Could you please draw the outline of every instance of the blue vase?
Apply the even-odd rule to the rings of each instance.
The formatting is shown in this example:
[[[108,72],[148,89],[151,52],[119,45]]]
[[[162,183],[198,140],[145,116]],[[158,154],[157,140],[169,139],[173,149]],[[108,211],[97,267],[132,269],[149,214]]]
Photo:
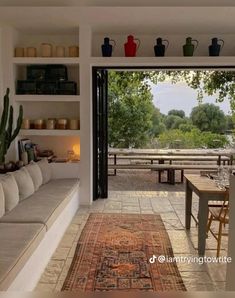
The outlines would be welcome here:
[[[220,52],[224,45],[224,41],[222,39],[214,38],[212,39],[212,43],[209,47],[209,56],[219,56],[220,54]],[[221,44],[218,43],[221,42]]]
[[[104,44],[101,46],[102,54],[103,57],[110,57],[112,56],[113,48],[114,48],[116,44],[115,41],[110,39],[111,38],[105,37],[104,40]],[[115,45],[110,44],[112,41],[114,44]]]
[[[155,56],[157,57],[161,57],[165,56],[165,50],[168,48],[169,44],[168,40],[162,40],[162,38],[157,38],[156,41],[156,45],[154,47]],[[162,43],[164,42],[168,43],[166,45]]]

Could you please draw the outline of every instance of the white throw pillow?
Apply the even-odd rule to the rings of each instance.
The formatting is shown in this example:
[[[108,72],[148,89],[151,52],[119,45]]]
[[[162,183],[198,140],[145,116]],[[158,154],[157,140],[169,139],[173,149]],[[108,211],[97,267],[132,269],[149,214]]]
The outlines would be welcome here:
[[[35,191],[37,191],[42,184],[43,180],[42,173],[40,168],[36,163],[32,161],[32,162],[25,167],[28,171],[33,181]]]
[[[21,168],[20,170],[16,171],[11,174],[15,179],[17,183],[19,191],[19,200],[21,201],[27,198],[33,194],[35,190],[34,187],[33,181],[29,173],[26,168]]]
[[[15,179],[13,175],[7,174],[0,177],[0,181],[2,185],[4,193],[5,199],[5,210],[6,212],[10,211],[15,207],[16,207],[19,202],[19,190]]]
[[[49,164],[47,159],[45,158],[43,159],[38,162],[37,163],[41,170],[42,174],[43,181],[42,184],[45,184],[49,182],[52,178],[52,170],[50,165]]]
[[[5,198],[3,188],[1,182],[0,185],[0,217],[2,217],[5,213]]]

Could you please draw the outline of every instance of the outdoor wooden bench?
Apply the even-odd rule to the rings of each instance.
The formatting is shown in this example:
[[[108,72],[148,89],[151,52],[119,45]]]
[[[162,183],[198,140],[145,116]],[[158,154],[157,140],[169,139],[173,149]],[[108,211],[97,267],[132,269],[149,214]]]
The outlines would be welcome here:
[[[211,165],[207,164],[196,165],[188,164],[183,165],[179,164],[119,164],[113,165],[115,164],[111,164],[107,166],[110,169],[115,169],[113,170],[122,169],[137,169],[135,170],[147,169],[154,170],[159,172],[158,179],[159,183],[162,183],[162,173],[163,171],[167,171],[167,180],[166,182],[173,185],[175,184],[175,171],[180,169],[181,173],[181,183],[183,182],[184,172],[184,170],[190,169],[195,170],[216,170],[218,169],[218,165],[212,164]]]

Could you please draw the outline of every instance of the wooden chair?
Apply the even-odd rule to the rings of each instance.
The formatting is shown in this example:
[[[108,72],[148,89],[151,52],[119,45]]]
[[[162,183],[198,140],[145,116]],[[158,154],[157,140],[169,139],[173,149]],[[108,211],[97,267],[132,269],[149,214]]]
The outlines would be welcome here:
[[[225,225],[229,223],[229,201],[228,203],[229,195],[229,190],[227,189],[224,201],[223,202],[222,206],[213,207],[209,207],[209,218],[208,222],[207,233],[210,231],[214,237],[217,241],[217,257],[219,257],[220,253],[221,246],[221,242],[222,236],[227,235],[229,235],[227,233],[223,233],[223,227],[225,227]],[[219,229],[218,234],[215,234],[211,229],[211,225],[213,221],[215,221],[219,222]]]

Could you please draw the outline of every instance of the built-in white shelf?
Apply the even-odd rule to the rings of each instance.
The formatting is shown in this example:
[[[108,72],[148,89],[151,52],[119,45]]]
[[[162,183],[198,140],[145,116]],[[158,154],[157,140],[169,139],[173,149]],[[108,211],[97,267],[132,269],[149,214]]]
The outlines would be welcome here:
[[[218,67],[224,66],[235,67],[235,56],[220,56],[218,57],[200,56],[187,57],[177,56],[172,57],[168,56],[163,57],[90,57],[90,64],[93,66],[114,66],[121,67],[148,66],[154,67],[155,66],[160,66],[165,67],[163,66],[171,67],[178,66],[176,67],[183,66],[198,66],[196,67],[202,66],[202,68],[206,66],[220,66]]]
[[[80,95],[14,95],[13,98],[16,102],[80,102]]]
[[[24,129],[20,130],[20,136],[79,136],[80,134],[80,130],[57,130],[37,129]]]
[[[75,64],[79,64],[79,57],[61,57],[63,58],[51,57],[47,58],[39,57],[32,58],[26,57],[15,57],[13,58],[12,59],[12,63],[17,64],[24,64],[22,65],[29,64],[65,64],[70,65]]]

